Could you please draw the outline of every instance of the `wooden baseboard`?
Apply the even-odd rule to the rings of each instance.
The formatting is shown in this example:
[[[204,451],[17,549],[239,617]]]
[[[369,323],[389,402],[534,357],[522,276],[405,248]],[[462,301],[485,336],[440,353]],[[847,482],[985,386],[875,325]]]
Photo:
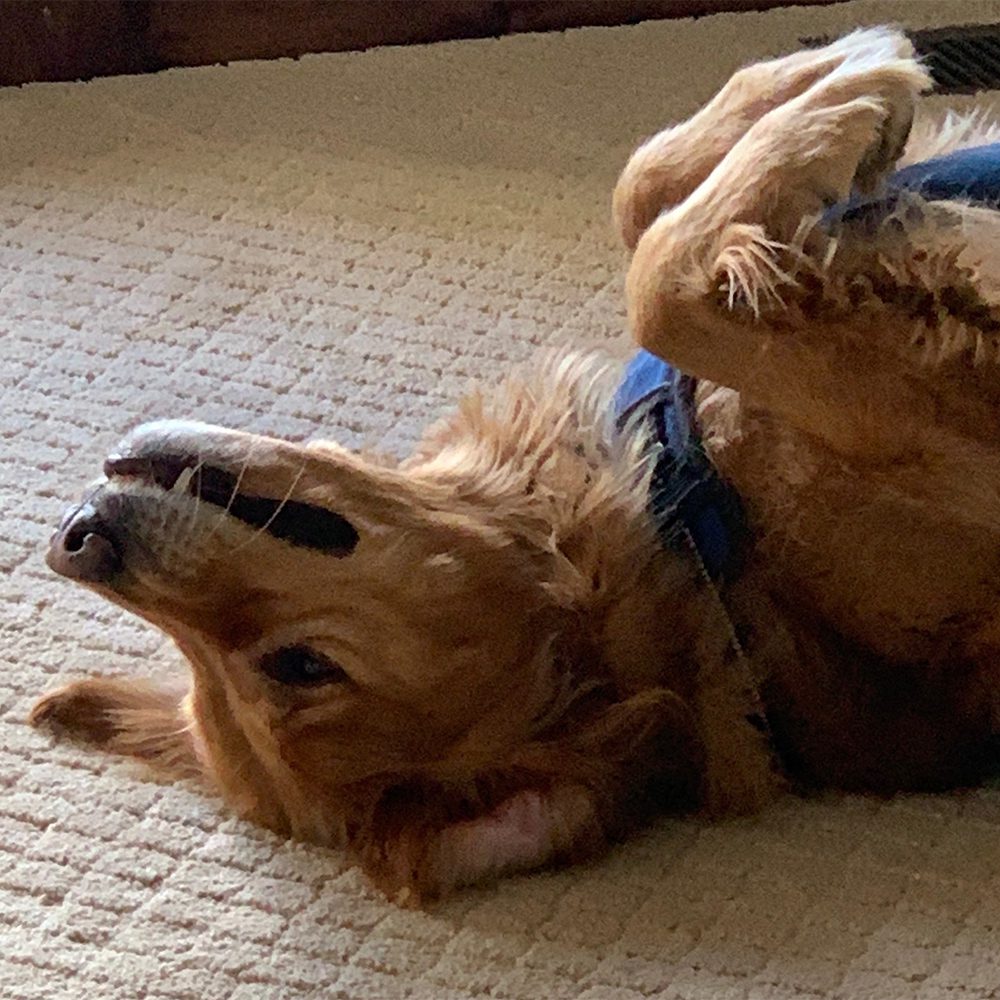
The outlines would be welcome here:
[[[0,0],[0,85],[155,71],[169,67],[203,65],[245,59],[296,57],[306,53],[364,49],[380,45],[410,44],[597,25],[631,24],[645,20],[707,15],[726,11],[761,10],[780,6],[833,3],[837,0]]]

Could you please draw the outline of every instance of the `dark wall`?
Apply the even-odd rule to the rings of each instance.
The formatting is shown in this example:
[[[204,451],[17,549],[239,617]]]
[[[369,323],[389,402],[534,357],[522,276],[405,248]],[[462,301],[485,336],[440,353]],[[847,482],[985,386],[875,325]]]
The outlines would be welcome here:
[[[0,0],[0,85],[43,80],[67,80],[124,73],[149,72],[173,66],[201,65],[240,59],[296,56],[309,52],[343,51],[387,44],[406,44],[595,25],[629,24],[651,19],[696,16],[732,10],[757,10],[791,4],[826,4],[832,0],[538,0],[243,0]]]

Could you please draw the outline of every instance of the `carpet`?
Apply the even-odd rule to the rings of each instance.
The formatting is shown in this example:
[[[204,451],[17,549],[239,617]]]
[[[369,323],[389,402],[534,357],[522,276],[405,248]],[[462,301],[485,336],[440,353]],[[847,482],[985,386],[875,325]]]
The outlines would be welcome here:
[[[159,634],[45,570],[41,553],[63,506],[98,470],[106,450],[135,422],[181,415],[296,438],[319,435],[399,451],[473,379],[494,377],[544,345],[602,345],[623,354],[622,255],[609,231],[609,190],[636,140],[697,108],[739,64],[796,47],[800,38],[893,19],[914,27],[1000,20],[1000,2],[864,3],[333,55],[0,91],[0,997],[16,1000],[260,1000],[278,998],[546,998],[716,1000],[801,998],[963,1000],[1000,996],[1000,792],[874,800],[838,797],[788,802],[757,819],[714,825],[667,820],[589,867],[525,877],[459,895],[426,913],[397,911],[372,892],[340,853],[288,843],[239,821],[194,787],[161,784],[140,766],[59,743],[23,724],[34,697],[66,677],[102,673],[158,674],[179,668],[179,656]],[[962,100],[932,98],[930,111]]]

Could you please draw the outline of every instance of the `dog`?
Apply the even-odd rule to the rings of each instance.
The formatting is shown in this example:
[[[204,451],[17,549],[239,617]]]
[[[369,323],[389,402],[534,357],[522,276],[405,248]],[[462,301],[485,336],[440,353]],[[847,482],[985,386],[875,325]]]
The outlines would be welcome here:
[[[84,679],[43,696],[30,717],[111,752],[141,757],[170,775],[204,778],[242,814],[284,835],[348,848],[377,886],[402,905],[419,905],[457,887],[511,873],[591,858],[661,811],[723,817],[757,812],[788,793],[829,787],[882,794],[978,783],[997,763],[1000,714],[1000,313],[986,298],[992,212],[961,201],[883,192],[894,166],[996,138],[983,122],[953,120],[909,138],[916,99],[931,83],[904,34],[884,27],[738,71],[705,109],[640,146],[615,188],[612,213],[630,256],[626,284],[628,323],[642,349],[638,391],[620,402],[620,365],[566,352],[465,400],[398,463],[372,459],[328,442],[298,444],[190,422],[158,421],[135,429],[104,464],[104,479],[68,512],[50,544],[48,565],[166,631],[190,663],[190,680],[174,689],[125,678]]]

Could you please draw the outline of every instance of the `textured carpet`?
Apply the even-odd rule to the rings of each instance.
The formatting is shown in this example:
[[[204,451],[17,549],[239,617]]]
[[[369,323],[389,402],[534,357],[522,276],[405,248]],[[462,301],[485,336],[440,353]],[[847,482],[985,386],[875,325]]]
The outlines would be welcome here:
[[[874,801],[851,799],[791,802],[759,819],[716,827],[669,821],[589,868],[523,878],[461,896],[424,915],[397,911],[376,897],[339,854],[285,843],[236,820],[193,788],[160,785],[138,766],[54,743],[22,722],[34,696],[70,674],[175,670],[179,657],[159,635],[45,570],[41,551],[61,508],[97,470],[108,445],[140,419],[182,415],[296,437],[328,433],[344,442],[401,448],[473,377],[491,377],[542,344],[603,343],[622,351],[621,256],[608,231],[608,193],[635,139],[696,108],[738,64],[796,46],[798,38],[898,17],[914,26],[1000,19],[1000,3],[870,3],[329,56],[0,92],[0,708],[0,996],[13,998],[241,1000],[308,997],[705,998],[982,998],[1000,996],[1000,793]]]

